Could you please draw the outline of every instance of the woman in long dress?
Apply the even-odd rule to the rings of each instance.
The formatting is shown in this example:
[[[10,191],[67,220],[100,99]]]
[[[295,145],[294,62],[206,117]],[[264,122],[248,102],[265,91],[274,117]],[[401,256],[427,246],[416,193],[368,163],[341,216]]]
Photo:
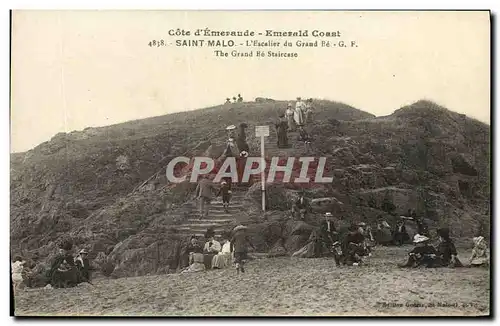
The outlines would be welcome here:
[[[229,267],[231,263],[231,258],[230,241],[225,237],[224,243],[221,250],[218,254],[213,257],[212,264],[212,269],[223,269]]]
[[[296,127],[295,121],[294,118],[294,110],[291,103],[289,103],[286,110],[285,114],[287,119],[288,124],[288,128],[291,132],[295,131]]]
[[[181,272],[181,273],[185,273],[196,272],[205,271],[204,256],[203,254],[199,253],[191,252],[189,257],[190,263],[189,267],[188,267]]]
[[[277,141],[278,148],[284,148],[288,147],[288,138],[287,134],[288,124],[286,120],[285,119],[285,115],[282,115],[278,118],[280,118],[275,125],[277,131],[278,139],[278,143]]]
[[[471,257],[470,256],[469,262],[471,267],[477,267],[487,265],[489,261],[488,256],[487,249],[487,245],[484,239],[484,237],[480,236],[473,238],[474,244],[474,246]]]
[[[300,127],[305,125],[305,111],[306,110],[304,102],[303,103],[300,97],[297,98],[297,100],[294,115],[295,124]]]

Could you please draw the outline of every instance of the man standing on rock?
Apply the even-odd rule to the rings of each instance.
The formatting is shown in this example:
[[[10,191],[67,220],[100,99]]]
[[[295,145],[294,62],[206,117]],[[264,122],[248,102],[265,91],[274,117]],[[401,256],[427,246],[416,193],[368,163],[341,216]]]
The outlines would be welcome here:
[[[213,193],[215,189],[211,179],[209,175],[204,175],[202,179],[199,182],[195,191],[195,195],[196,195],[199,201],[200,209],[200,219],[208,216],[209,208],[211,201]]]
[[[300,219],[300,220],[304,220],[306,217],[307,212],[310,211],[310,205],[309,201],[305,196],[305,192],[302,190],[299,197],[292,208],[292,214],[295,216],[296,213],[299,213]]]
[[[333,243],[339,240],[333,216],[331,212],[327,212],[325,215],[325,220],[321,223],[320,228],[320,232],[323,248],[323,252],[331,253],[332,249]]]

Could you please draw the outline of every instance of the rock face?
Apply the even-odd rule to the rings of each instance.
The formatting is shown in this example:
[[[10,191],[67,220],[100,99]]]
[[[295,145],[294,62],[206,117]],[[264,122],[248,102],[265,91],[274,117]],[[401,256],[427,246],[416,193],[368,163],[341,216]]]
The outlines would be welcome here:
[[[277,101],[273,103],[240,103],[229,110],[223,106],[136,121],[109,127],[87,129],[80,132],[58,134],[29,152],[11,154],[11,251],[33,260],[38,269],[57,248],[57,241],[63,236],[72,236],[76,249],[86,247],[104,274],[117,277],[151,273],[166,273],[172,271],[178,260],[178,248],[185,246],[186,236],[168,230],[190,217],[179,213],[179,208],[188,198],[192,198],[195,185],[188,183],[170,184],[165,176],[165,167],[173,157],[200,155],[217,156],[223,147],[226,137],[224,126],[245,122],[249,127],[249,144],[253,141],[253,127],[275,119],[277,107],[286,107],[287,101]],[[315,157],[326,157],[326,175],[334,178],[332,184],[274,184],[267,187],[268,212],[264,217],[260,212],[260,186],[255,185],[246,190],[244,204],[238,214],[228,217],[249,225],[249,231],[259,249],[280,255],[304,244],[306,233],[290,235],[295,224],[289,220],[289,211],[299,189],[305,188],[308,197],[313,198],[313,211],[307,224],[316,227],[325,211],[330,211],[345,224],[360,220],[372,223],[381,215],[391,223],[411,208],[437,226],[450,225],[454,237],[471,237],[478,229],[489,230],[490,212],[490,127],[484,124],[447,110],[431,102],[421,101],[396,111],[390,116],[377,118],[370,114],[337,102],[315,101],[314,144]],[[303,155],[297,146],[295,156]]]

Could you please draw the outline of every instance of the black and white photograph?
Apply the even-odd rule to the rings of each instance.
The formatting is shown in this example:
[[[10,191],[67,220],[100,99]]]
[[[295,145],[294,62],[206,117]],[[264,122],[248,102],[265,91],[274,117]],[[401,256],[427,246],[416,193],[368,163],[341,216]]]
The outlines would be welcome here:
[[[15,317],[160,317],[438,317],[487,317],[492,315],[492,240],[491,12],[487,10],[442,11],[222,10],[17,10],[10,13],[10,209],[9,230],[11,310]]]

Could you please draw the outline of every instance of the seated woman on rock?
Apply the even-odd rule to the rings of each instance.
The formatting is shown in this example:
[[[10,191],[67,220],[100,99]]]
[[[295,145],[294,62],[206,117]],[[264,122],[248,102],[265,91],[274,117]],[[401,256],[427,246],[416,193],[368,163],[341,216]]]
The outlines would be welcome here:
[[[188,244],[183,251],[181,258],[181,262],[180,267],[182,269],[190,266],[191,253],[198,253],[202,254],[203,253],[203,249],[200,245],[198,239],[193,235],[190,239],[189,243]]]
[[[407,263],[403,265],[399,265],[399,267],[417,267],[421,266],[430,267],[434,267],[436,262],[437,252],[433,246],[429,244],[429,238],[423,235],[415,234],[413,242],[415,244],[415,248],[410,252],[408,253],[409,257]]]
[[[204,256],[202,253],[191,252],[189,258],[189,267],[188,267],[180,272],[183,273],[187,273],[205,271]]]
[[[441,266],[446,267],[461,267],[463,266],[457,256],[457,251],[453,242],[450,237],[450,232],[448,228],[440,228],[438,231],[439,239],[440,241],[437,250],[437,260],[435,264],[435,267]]]
[[[218,254],[221,250],[221,244],[214,238],[215,234],[216,233],[209,229],[205,235],[205,237],[208,241],[205,244],[203,252],[204,252],[204,260],[205,268],[207,269],[211,269],[213,257]]]
[[[79,274],[72,255],[71,256],[71,252],[73,244],[69,241],[64,241],[60,243],[59,253],[52,260],[50,269],[49,269],[47,274],[47,278],[52,286],[58,288],[75,287],[79,282]]]
[[[229,267],[231,264],[231,253],[230,246],[229,235],[225,234],[224,236],[223,234],[223,243],[221,251],[216,255],[213,256],[212,263],[212,269],[223,269]]]
[[[487,266],[489,262],[489,260],[487,250],[488,248],[485,240],[483,236],[478,236],[473,238],[474,243],[474,247],[472,253],[472,254],[469,260],[470,267],[474,267]]]

